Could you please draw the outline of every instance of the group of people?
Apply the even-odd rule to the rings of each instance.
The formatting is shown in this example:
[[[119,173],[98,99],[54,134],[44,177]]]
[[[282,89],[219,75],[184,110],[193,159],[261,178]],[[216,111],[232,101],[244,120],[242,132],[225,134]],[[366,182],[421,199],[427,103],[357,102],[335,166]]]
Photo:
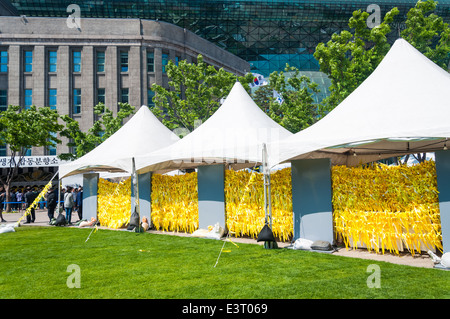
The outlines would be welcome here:
[[[17,209],[20,213],[21,207],[28,208],[32,204],[37,196],[38,196],[38,192],[29,186],[27,186],[22,194],[21,188],[16,191],[11,191],[10,198],[9,202],[7,202],[6,193],[5,189],[2,186],[0,189],[0,222],[6,222],[3,217],[2,212],[6,207],[7,203],[10,203],[12,209]],[[27,216],[27,223],[34,222],[35,218],[35,210],[31,208],[31,214]]]
[[[76,187],[68,186],[62,189],[60,195],[59,200],[65,211],[65,217],[67,222],[71,225],[72,212],[77,212],[80,221],[82,218],[83,186]],[[29,208],[39,194],[40,190],[36,190],[27,185],[23,193],[20,189],[15,192],[11,192],[10,197],[10,201],[11,205],[17,204],[17,206],[12,206],[12,209],[18,209],[20,213],[23,204],[25,209]],[[56,216],[54,216],[58,203],[58,187],[54,186],[44,195],[43,202],[47,208],[48,217],[50,221]],[[6,193],[3,187],[0,186],[0,222],[6,222],[2,214],[3,211],[6,207]],[[26,223],[34,223],[35,219],[35,207],[31,207],[29,213],[26,217]]]
[[[80,185],[78,188],[67,186],[67,188],[63,189],[62,196],[63,196],[64,208],[66,215],[65,217],[68,224],[71,225],[72,212],[76,211],[78,215],[79,220],[82,220],[82,211],[83,193],[83,189]],[[49,217],[50,219],[50,213]]]

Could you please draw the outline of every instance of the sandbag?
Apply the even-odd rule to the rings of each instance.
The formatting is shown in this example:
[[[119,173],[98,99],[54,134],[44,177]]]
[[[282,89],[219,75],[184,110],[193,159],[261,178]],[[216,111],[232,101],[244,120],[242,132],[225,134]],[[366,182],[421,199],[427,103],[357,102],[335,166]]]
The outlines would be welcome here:
[[[55,221],[54,221],[53,225],[58,226],[65,226],[67,223],[65,216],[61,213],[59,213],[59,214]]]
[[[207,233],[206,232],[205,238],[213,239],[217,239],[218,240],[223,236],[225,231],[224,230],[222,227],[220,227],[219,223],[216,223],[214,227]]]
[[[303,238],[299,238],[294,242],[293,249],[302,250],[311,250],[311,246],[313,243],[313,241]]]
[[[317,240],[318,241],[314,241],[311,245],[311,249],[314,250],[328,251],[332,250],[332,248],[331,244],[327,241]]]
[[[446,252],[448,253],[444,253],[441,258],[441,262],[440,260],[441,265],[447,268],[450,268],[450,252]]]
[[[209,232],[209,230],[207,229],[198,229],[194,231],[191,235],[193,237],[204,238]]]
[[[139,214],[135,211],[134,211],[131,216],[129,226],[128,224],[127,230],[132,230],[137,227],[138,227],[140,222],[139,218]]]
[[[272,232],[272,231],[266,223],[258,235],[257,240],[257,242],[264,241],[271,241],[275,242],[276,241]]]
[[[0,229],[0,233],[4,233],[15,232],[15,231],[14,227],[9,225],[4,225],[6,226],[1,225]]]

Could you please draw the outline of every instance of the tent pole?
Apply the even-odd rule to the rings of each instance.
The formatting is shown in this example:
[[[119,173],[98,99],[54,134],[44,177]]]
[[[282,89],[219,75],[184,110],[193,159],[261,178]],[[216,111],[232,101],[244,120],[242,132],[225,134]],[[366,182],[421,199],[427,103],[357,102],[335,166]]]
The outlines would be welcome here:
[[[264,203],[265,211],[265,223],[269,225],[272,230],[272,226],[271,195],[271,185],[270,175],[268,171],[267,154],[266,144],[263,144],[263,166],[264,188],[264,199],[265,205]]]
[[[133,198],[134,206],[134,211],[136,211],[138,215],[138,224],[135,229],[135,232],[141,232],[140,214],[139,199],[138,184],[138,180],[135,167],[135,160],[133,156],[132,161],[132,175],[131,173],[132,180],[134,199]],[[133,214],[133,206],[131,209],[131,214]]]

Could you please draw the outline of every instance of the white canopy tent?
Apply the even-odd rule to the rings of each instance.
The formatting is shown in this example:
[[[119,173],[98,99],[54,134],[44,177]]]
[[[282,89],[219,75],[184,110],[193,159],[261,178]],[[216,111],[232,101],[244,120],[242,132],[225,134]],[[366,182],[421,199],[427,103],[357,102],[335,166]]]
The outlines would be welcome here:
[[[132,173],[132,158],[142,154],[146,154],[171,144],[179,140],[179,137],[162,124],[153,114],[147,106],[142,106],[132,117],[128,122],[124,124],[121,128],[93,150],[77,160],[60,165],[59,172],[61,178],[82,173],[97,172],[125,172]]]
[[[165,171],[190,168],[211,164],[228,164],[237,169],[262,164],[262,151],[264,143],[274,142],[287,137],[292,134],[270,118],[257,106],[240,83],[236,82],[224,102],[212,116],[197,128],[177,142],[169,146],[145,155],[136,156],[136,169],[138,173]]]
[[[322,119],[310,127],[283,140],[275,147],[280,150],[278,154],[270,154],[270,166],[295,159],[330,158],[333,164],[343,164],[352,166],[394,156],[413,153],[428,152],[445,149],[447,140],[450,136],[450,74],[431,61],[403,39],[398,39],[376,69],[360,86],[332,111]]]

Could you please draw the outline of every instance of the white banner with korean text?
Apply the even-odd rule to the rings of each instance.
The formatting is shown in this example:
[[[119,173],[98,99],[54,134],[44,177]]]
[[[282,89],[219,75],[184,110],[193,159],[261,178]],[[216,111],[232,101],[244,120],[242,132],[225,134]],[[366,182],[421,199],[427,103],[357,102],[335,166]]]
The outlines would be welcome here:
[[[59,166],[60,162],[61,162],[56,155],[43,155],[41,156],[26,156],[21,159],[19,167],[46,167]],[[11,163],[12,158],[7,156],[8,157],[0,157],[0,168],[9,168],[10,166],[14,166],[14,163]],[[15,157],[15,162],[19,161],[19,157]]]

